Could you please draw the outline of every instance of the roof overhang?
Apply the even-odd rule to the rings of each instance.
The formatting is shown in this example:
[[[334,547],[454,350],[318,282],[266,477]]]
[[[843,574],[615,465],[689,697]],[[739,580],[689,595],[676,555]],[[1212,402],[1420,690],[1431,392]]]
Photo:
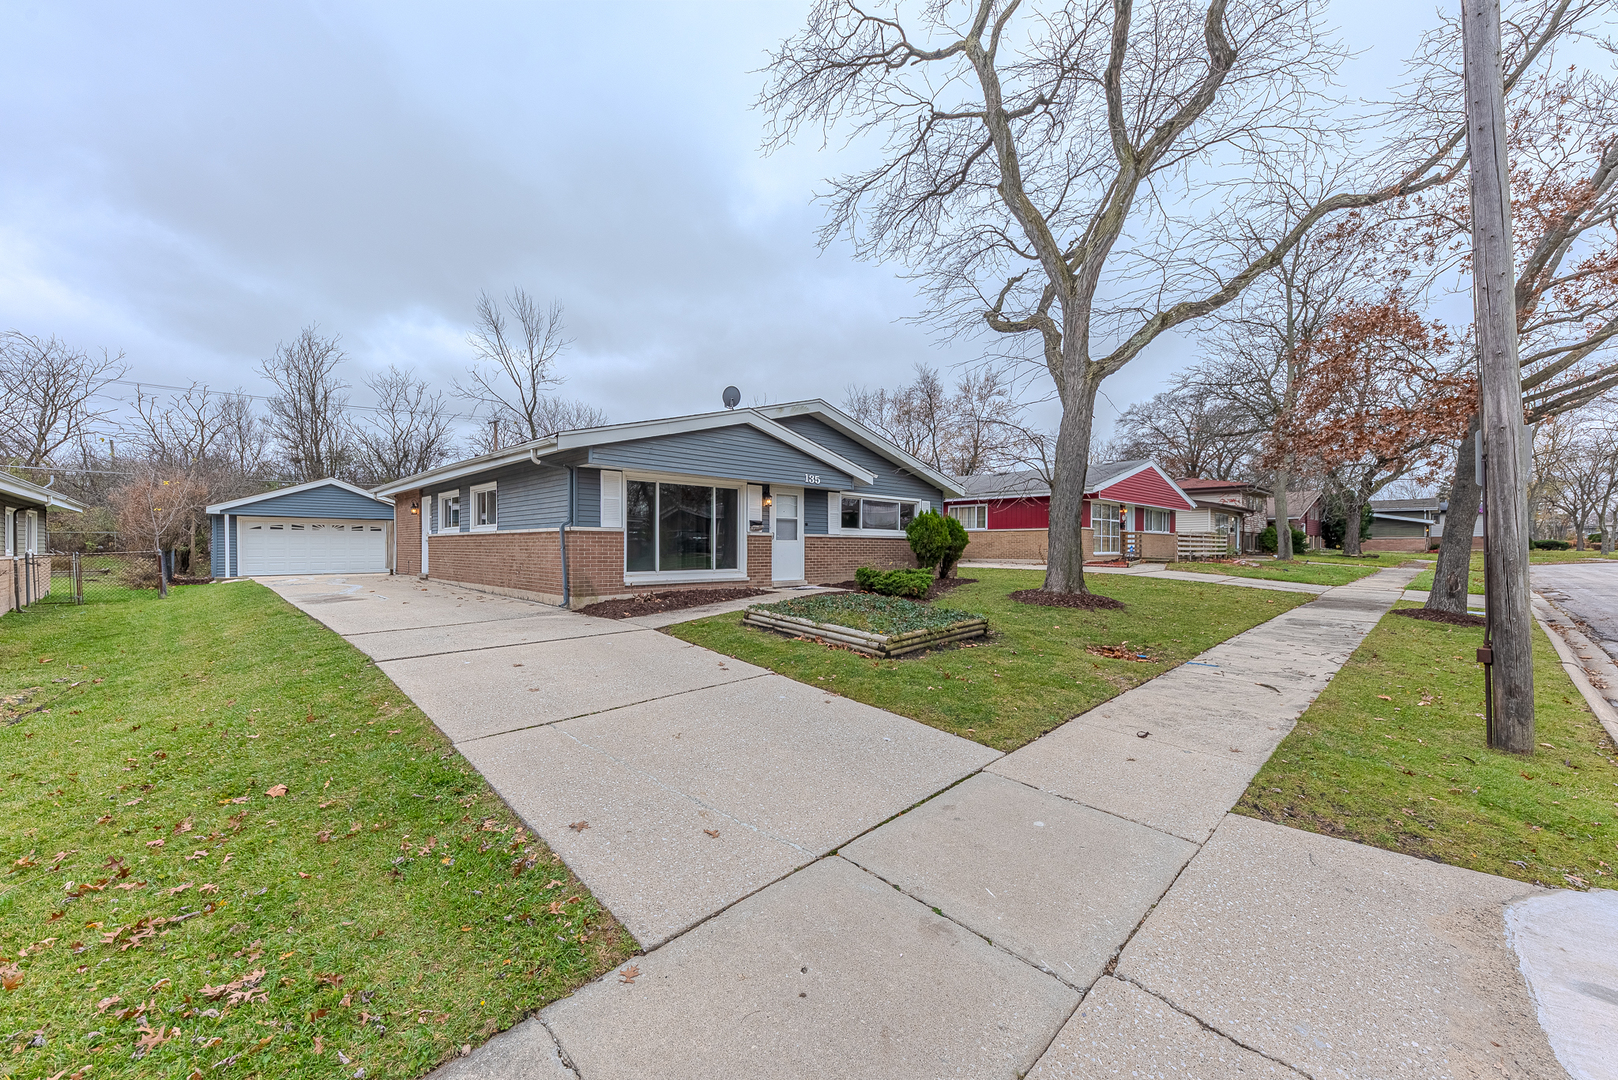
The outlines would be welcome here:
[[[392,499],[364,489],[335,478],[326,478],[289,487],[279,488],[263,493],[205,507],[205,514],[218,514],[234,512],[238,508],[274,498],[327,486],[336,486],[355,494],[380,502],[391,504]]]
[[[49,509],[58,509],[81,513],[90,509],[87,505],[50,488],[37,485],[6,473],[0,472],[0,493],[8,494],[20,499],[43,504]]]
[[[947,499],[963,497],[963,493],[951,477],[929,466],[823,400],[813,400],[755,407],[752,411],[772,420],[801,415],[814,416],[870,450],[903,466],[907,471],[926,480],[942,491]],[[874,483],[874,477],[865,483]]]
[[[1165,471],[1150,461],[1146,461],[1137,467],[1107,478],[1106,483],[1084,493],[1084,498],[1089,499],[1099,498],[1100,493],[1122,481],[1148,470],[1155,472],[1184,502],[1183,507],[1175,508],[1193,510],[1202,508],[1198,502],[1184,491]]]

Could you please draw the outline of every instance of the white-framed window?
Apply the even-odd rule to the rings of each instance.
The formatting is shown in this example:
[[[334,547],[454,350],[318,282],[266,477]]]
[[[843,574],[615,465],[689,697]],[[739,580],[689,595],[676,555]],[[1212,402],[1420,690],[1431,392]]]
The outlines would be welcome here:
[[[950,516],[960,521],[964,528],[970,530],[987,530],[987,504],[976,504],[978,505],[952,506],[949,511]]]
[[[1096,502],[1091,505],[1091,515],[1093,546],[1095,554],[1120,554],[1120,506],[1114,503]]]
[[[859,533],[894,536],[902,536],[906,527],[912,522],[916,514],[926,512],[930,505],[926,501],[897,499],[842,493],[835,496],[837,513],[833,523],[838,533]]]
[[[618,471],[604,470],[599,473],[600,481],[599,512],[600,528],[623,528],[624,522],[623,512],[624,500],[623,473]]]
[[[26,551],[30,554],[37,554],[39,549],[39,521],[38,512],[33,509],[28,509],[26,517]]]
[[[680,480],[628,475],[625,479],[625,573],[627,581],[728,580],[743,575],[743,486],[692,480]]]
[[[451,493],[440,494],[438,498],[438,532],[460,531],[460,495],[459,490]]]
[[[15,521],[16,509],[11,507],[6,507],[4,513],[4,522],[5,536],[4,540],[6,557],[14,557],[16,553],[15,548]]]
[[[498,494],[496,482],[474,485],[471,489],[472,511],[471,531],[494,531],[497,527]]]
[[[759,484],[749,484],[746,488],[748,529],[750,533],[768,533],[770,529],[767,509],[764,502],[764,487]]]
[[[1172,512],[1168,510],[1146,507],[1143,512],[1143,531],[1150,533],[1166,533],[1171,532]]]

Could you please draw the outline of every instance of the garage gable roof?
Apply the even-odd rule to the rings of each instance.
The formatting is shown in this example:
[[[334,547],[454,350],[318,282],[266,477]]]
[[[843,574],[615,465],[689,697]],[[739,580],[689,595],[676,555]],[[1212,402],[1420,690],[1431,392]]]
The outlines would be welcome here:
[[[390,518],[393,512],[391,500],[335,478],[327,478],[289,487],[280,488],[235,500],[207,506],[204,511],[209,514],[250,514],[269,510],[278,499],[296,505],[296,515],[315,517],[369,517]],[[292,512],[293,506],[284,505],[280,509]]]

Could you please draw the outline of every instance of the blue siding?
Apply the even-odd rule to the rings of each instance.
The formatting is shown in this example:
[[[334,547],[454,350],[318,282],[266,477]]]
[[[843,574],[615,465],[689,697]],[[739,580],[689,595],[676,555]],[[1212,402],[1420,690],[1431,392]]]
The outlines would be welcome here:
[[[798,415],[777,420],[782,425],[874,473],[877,481],[871,487],[858,487],[859,493],[928,500],[934,504],[934,509],[942,509],[943,493],[924,478],[904,471],[902,467],[843,434],[814,416]]]
[[[574,524],[581,527],[600,527],[600,493],[601,489],[600,470],[589,468],[577,469],[576,490],[577,505],[575,511]]]
[[[805,535],[825,535],[829,533],[828,504],[833,497],[831,493],[811,489],[806,491],[803,506],[803,527]]]
[[[588,457],[592,464],[747,481],[804,486],[806,475],[819,475],[822,483],[810,486],[830,490],[846,489],[854,484],[851,477],[749,425],[740,423],[727,427],[614,443],[592,448]]]
[[[228,572],[224,565],[225,553],[223,515],[210,515],[211,530],[210,553],[210,572],[212,577],[228,577]]]
[[[465,532],[471,529],[473,510],[470,488],[493,481],[498,485],[498,529],[503,530],[556,527],[566,520],[568,475],[565,469],[537,466],[530,462],[520,462],[461,479],[453,486],[423,487],[423,497],[430,500],[433,530],[437,531],[438,496],[454,491],[460,492],[461,518],[460,531]]]
[[[230,514],[260,517],[266,516],[390,520],[394,517],[394,508],[391,502],[385,502],[349,491],[335,484],[286,495],[272,495],[230,510]]]

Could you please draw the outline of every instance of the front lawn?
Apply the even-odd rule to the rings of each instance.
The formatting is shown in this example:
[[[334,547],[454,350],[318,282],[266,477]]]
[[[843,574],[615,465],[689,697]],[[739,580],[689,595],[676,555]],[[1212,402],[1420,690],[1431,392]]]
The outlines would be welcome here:
[[[0,1033],[0,1076],[165,1077],[414,1077],[611,967],[635,948],[632,940],[537,839],[527,835],[484,782],[387,678],[347,643],[255,583],[182,586],[161,601],[150,591],[83,607],[43,605],[0,619],[0,668],[7,704],[0,718]]]
[[[1382,563],[1353,561],[1335,563],[1294,561],[1290,562],[1268,559],[1255,567],[1229,563],[1184,561],[1168,565],[1171,570],[1239,577],[1296,582],[1332,586],[1343,585],[1373,573],[1384,567]]]
[[[1533,549],[1529,553],[1529,565],[1557,564],[1602,559],[1599,550],[1575,551],[1549,551]],[[1480,551],[1474,551],[1470,558],[1468,589],[1470,593],[1480,595],[1485,592],[1484,568],[1484,554]],[[1435,571],[1427,570],[1417,575],[1409,588],[1421,590],[1431,590]],[[1618,553],[1607,557],[1608,561],[1618,560]]]
[[[1610,864],[1617,863],[1618,752],[1563,672],[1551,644],[1535,626],[1536,751],[1531,758],[1495,752],[1485,747],[1481,676],[1474,658],[1483,630],[1417,620],[1386,615],[1304,715],[1256,777],[1234,812],[1414,855],[1544,885],[1615,885]]]
[[[895,660],[877,660],[854,652],[742,625],[742,613],[725,614],[667,628],[674,636],[1004,751],[1021,746],[1069,719],[1236,634],[1309,600],[1310,595],[1119,575],[1094,575],[1087,579],[1092,590],[1124,602],[1124,610],[1087,610],[1039,607],[1009,600],[1010,591],[1040,587],[1044,571],[972,568],[979,580],[948,592],[942,602],[950,608],[988,617],[990,637]],[[1149,662],[1115,659],[1086,650],[1123,645],[1153,658]]]

